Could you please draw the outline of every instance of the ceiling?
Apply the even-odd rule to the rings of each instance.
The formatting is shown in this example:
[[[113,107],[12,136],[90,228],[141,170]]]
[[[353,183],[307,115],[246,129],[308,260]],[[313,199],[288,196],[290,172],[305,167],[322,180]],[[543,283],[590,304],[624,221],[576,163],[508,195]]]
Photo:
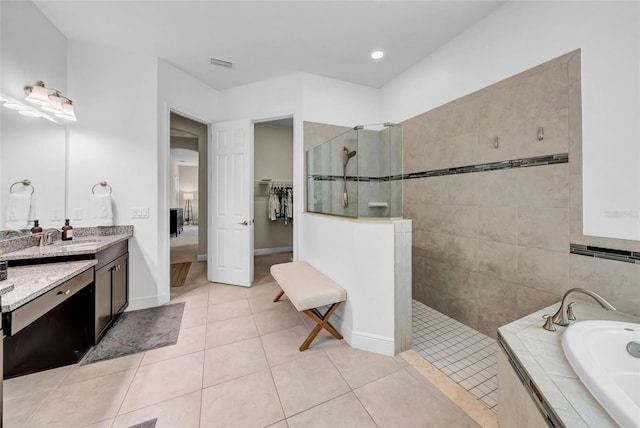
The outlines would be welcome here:
[[[146,1],[79,1],[35,0],[36,5],[69,40],[81,41],[161,58],[216,89],[224,89],[297,72],[305,72],[379,88],[392,79],[489,14],[505,1],[468,0],[442,1],[425,0],[421,1],[216,1],[210,0]],[[209,64],[211,57],[233,62],[231,69]],[[385,50],[385,57],[381,60],[372,60],[370,54],[373,49]]]

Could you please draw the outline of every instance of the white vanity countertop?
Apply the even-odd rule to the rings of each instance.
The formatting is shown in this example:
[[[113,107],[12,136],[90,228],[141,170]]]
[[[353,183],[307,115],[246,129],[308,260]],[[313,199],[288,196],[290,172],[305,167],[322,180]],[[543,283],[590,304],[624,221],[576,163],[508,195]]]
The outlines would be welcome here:
[[[543,328],[544,321],[542,317],[545,314],[553,315],[561,303],[557,303],[499,328],[498,331],[504,342],[518,361],[520,367],[524,369],[546,401],[563,424],[568,427],[614,427],[618,426],[586,388],[571,367],[562,350],[562,334],[567,327],[556,326],[557,331],[551,332]],[[640,323],[640,319],[617,311],[605,311],[599,305],[577,301],[573,309],[577,319],[571,323],[595,319],[601,319],[636,323]]]
[[[55,241],[53,244],[41,247],[37,246],[32,246],[21,250],[6,253],[0,257],[0,260],[15,260],[34,259],[54,257],[62,257],[66,256],[96,253],[114,244],[130,239],[134,235],[131,233],[123,233],[125,234],[107,235],[106,236],[94,235],[85,236],[74,238],[69,241]]]
[[[14,286],[13,290],[2,296],[1,302],[2,304],[1,308],[2,312],[10,312],[31,301],[66,281],[90,268],[96,264],[98,260],[86,260],[69,262],[40,264],[14,267],[9,267],[8,272],[8,278]]]

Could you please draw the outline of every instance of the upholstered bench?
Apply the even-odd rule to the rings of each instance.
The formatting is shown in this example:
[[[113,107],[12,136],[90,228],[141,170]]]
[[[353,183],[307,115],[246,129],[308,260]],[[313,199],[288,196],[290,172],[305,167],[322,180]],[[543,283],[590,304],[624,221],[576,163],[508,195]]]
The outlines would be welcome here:
[[[273,265],[270,270],[271,274],[282,289],[272,301],[277,302],[285,293],[298,311],[303,312],[313,319],[317,324],[299,348],[300,352],[306,350],[323,327],[337,339],[344,338],[329,324],[328,320],[342,302],[346,300],[346,290],[317,270],[306,262],[299,261]],[[331,305],[323,316],[318,308],[322,307]]]

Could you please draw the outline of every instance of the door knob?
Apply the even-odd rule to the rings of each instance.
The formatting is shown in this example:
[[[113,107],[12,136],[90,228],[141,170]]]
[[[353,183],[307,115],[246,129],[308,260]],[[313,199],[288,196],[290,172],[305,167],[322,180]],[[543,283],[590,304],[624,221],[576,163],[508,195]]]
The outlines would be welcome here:
[[[244,221],[237,224],[245,225],[245,226],[249,224],[248,221]]]

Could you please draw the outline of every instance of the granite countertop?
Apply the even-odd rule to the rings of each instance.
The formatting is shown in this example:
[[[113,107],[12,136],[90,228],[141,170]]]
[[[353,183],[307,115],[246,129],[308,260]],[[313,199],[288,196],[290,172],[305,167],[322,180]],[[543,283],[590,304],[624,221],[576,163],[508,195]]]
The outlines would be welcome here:
[[[614,427],[618,426],[586,388],[571,367],[562,350],[562,335],[567,327],[556,326],[557,331],[551,332],[542,328],[544,321],[542,317],[546,313],[552,315],[560,305],[557,303],[499,328],[499,335],[540,392],[561,422],[568,427]],[[595,304],[576,301],[574,310],[577,320],[571,323],[595,319],[640,323],[640,319],[617,311],[606,311]]]
[[[80,261],[56,263],[51,263],[14,267],[9,267],[8,272],[8,279],[14,286],[13,290],[2,296],[1,307],[2,312],[10,312],[31,301],[57,286],[90,268],[96,264],[98,260],[87,260],[85,261]]]
[[[14,289],[14,283],[9,281],[5,280],[1,282],[0,283],[0,296],[4,295]]]
[[[33,246],[16,251],[6,253],[0,257],[0,260],[16,260],[33,259],[53,257],[61,257],[73,255],[88,254],[96,253],[110,246],[122,241],[128,240],[133,236],[131,232],[120,234],[103,236],[97,235],[92,235],[76,237],[69,241],[54,241],[54,243],[43,247]]]

